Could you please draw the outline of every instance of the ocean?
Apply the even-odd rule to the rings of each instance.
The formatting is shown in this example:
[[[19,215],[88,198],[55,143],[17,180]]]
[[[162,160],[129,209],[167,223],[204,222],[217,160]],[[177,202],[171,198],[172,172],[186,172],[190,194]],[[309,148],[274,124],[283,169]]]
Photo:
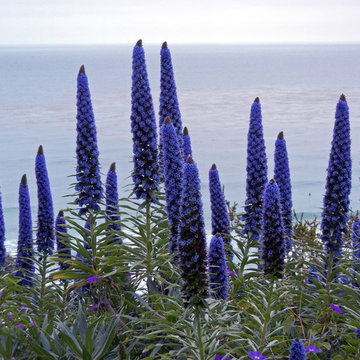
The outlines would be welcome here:
[[[273,173],[274,144],[278,133],[283,130],[288,148],[292,183],[294,210],[308,218],[320,215],[325,187],[326,172],[334,122],[335,107],[340,95],[345,93],[350,109],[353,167],[353,181],[350,207],[355,211],[359,208],[360,93],[360,45],[178,45],[172,46],[169,41],[173,62],[183,125],[188,127],[192,142],[194,158],[199,167],[202,185],[202,193],[207,232],[211,230],[208,179],[208,169],[216,162],[227,200],[237,202],[240,211],[245,200],[246,158],[247,136],[250,108],[255,97],[260,97],[270,179]],[[127,196],[126,186],[130,183],[132,148],[130,128],[131,55],[132,45],[104,46],[8,47],[0,47],[0,184],[5,220],[8,251],[15,251],[18,228],[18,188],[22,174],[27,173],[33,213],[33,225],[36,226],[37,203],[34,164],[38,146],[43,144],[52,190],[55,212],[67,207],[68,197],[63,197],[74,192],[69,186],[75,179],[69,176],[75,173],[76,121],[76,79],[79,68],[84,63],[88,77],[96,121],[103,180],[111,163],[116,161],[120,196]],[[144,46],[156,114],[159,107],[160,46]]]

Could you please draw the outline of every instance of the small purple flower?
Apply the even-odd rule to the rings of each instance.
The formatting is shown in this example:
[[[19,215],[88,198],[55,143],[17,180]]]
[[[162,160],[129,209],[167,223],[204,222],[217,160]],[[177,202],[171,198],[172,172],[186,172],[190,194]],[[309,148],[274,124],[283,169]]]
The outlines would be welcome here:
[[[236,272],[232,271],[228,269],[227,268],[227,273],[232,274],[236,276],[237,275]]]
[[[0,292],[0,296],[2,296],[2,292]]]
[[[320,353],[321,351],[321,350],[316,348],[315,345],[311,345],[305,348],[306,353],[307,352],[312,353]]]
[[[258,352],[254,352],[250,351],[248,353],[250,359],[253,360],[263,360],[267,358],[267,357],[263,355]]]
[[[336,296],[341,296],[347,293],[345,292],[339,292],[341,293],[337,293]]]
[[[21,323],[19,325],[18,323],[15,327],[17,328],[25,326],[25,324]]]
[[[340,309],[341,308],[333,304],[330,304],[330,308],[335,312],[339,314],[341,314],[344,312]]]
[[[229,357],[226,357],[226,359],[223,357],[226,355],[216,355],[215,358],[215,360],[231,360]]]
[[[9,314],[6,315],[7,318],[13,318],[14,316],[14,315],[9,313]]]
[[[87,279],[88,284],[89,283],[93,283],[96,282],[99,278],[99,276],[97,275],[95,275]]]
[[[33,322],[31,322],[30,321],[29,326],[35,326],[35,323]]]
[[[94,310],[95,310],[100,306],[105,303],[102,301],[100,302],[97,304],[96,304],[87,310],[91,311]]]

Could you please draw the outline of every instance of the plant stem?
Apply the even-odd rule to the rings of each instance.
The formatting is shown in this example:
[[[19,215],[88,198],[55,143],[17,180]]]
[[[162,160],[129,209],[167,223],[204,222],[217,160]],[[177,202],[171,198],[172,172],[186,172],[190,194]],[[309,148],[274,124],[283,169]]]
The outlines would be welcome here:
[[[329,267],[326,275],[326,286],[325,286],[327,297],[327,309],[330,309],[331,300],[330,293],[330,284],[331,284],[330,280],[332,273],[333,268],[334,252],[332,249],[329,254]],[[324,334],[327,329],[329,321],[329,316],[328,311],[325,316],[324,325],[322,330],[322,334]]]
[[[205,354],[204,347],[202,339],[201,326],[200,315],[198,309],[196,309],[195,314],[195,320],[197,323],[197,334],[199,349],[199,360],[205,360]]]
[[[148,295],[152,291],[150,290],[150,286],[152,271],[152,243],[151,222],[151,208],[150,203],[151,202],[147,201],[146,206],[146,225],[145,229],[146,239],[146,247],[147,251],[146,256],[147,282]]]
[[[272,280],[271,283],[270,293],[267,302],[267,306],[265,316],[264,323],[261,336],[259,347],[260,351],[261,351],[266,339],[267,327],[270,320],[271,307],[273,291],[274,287],[274,280]]]

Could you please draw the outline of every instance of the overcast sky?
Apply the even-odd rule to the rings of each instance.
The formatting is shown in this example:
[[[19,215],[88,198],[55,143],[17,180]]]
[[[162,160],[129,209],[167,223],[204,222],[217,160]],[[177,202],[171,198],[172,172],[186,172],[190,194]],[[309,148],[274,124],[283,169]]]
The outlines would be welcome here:
[[[0,0],[0,45],[61,44],[100,44],[133,43],[140,37],[146,43],[160,43],[165,40],[173,44],[178,43],[312,43],[323,42],[327,43],[360,42],[360,0],[199,0],[18,0]]]

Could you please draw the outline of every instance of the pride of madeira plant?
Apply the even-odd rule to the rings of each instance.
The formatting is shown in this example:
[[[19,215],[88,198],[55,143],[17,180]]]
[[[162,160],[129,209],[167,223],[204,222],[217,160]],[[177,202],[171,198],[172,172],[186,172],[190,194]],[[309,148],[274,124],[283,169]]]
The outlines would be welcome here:
[[[161,129],[167,116],[170,117],[172,123],[175,129],[181,152],[183,151],[183,143],[182,126],[181,115],[177,95],[175,80],[171,57],[171,54],[166,42],[163,42],[160,54],[161,56],[161,66],[160,89],[160,100],[159,123],[159,128]],[[163,175],[163,140],[160,132],[159,160],[161,165],[160,173]]]
[[[192,157],[189,157],[184,164],[183,183],[181,202],[181,208],[179,246],[180,262],[181,274],[183,282],[183,292],[185,304],[192,303],[199,306],[208,295],[207,259],[205,226],[203,216],[203,207],[201,197],[199,174],[197,166]]]
[[[350,202],[349,198],[351,187],[351,154],[350,149],[351,145],[350,136],[349,109],[344,95],[341,95],[336,108],[335,121],[332,144],[327,172],[326,185],[326,192],[324,198],[324,202],[321,225],[322,235],[322,239],[325,244],[325,248],[328,253],[332,252],[336,262],[340,255],[343,242],[342,237],[343,233],[348,231],[346,226],[348,219],[349,204]]]
[[[187,127],[184,127],[183,132],[183,146],[184,158],[185,162],[186,160],[189,156],[192,156],[191,140],[190,137]]]
[[[29,192],[26,175],[24,174],[21,180],[19,191],[19,233],[17,250],[16,267],[17,269],[16,276],[21,279],[20,283],[22,285],[33,286],[33,274],[34,270],[33,259],[33,245],[32,222]]]
[[[261,232],[261,223],[263,204],[263,198],[265,186],[267,182],[267,162],[263,133],[261,107],[259,98],[257,97],[254,101],[251,108],[250,121],[248,135],[247,162],[246,173],[247,171],[246,190],[245,213],[243,216],[245,223],[244,233],[255,239],[259,239]]]
[[[156,195],[159,180],[157,159],[158,157],[156,123],[149,83],[146,67],[144,50],[142,46],[142,42],[140,39],[136,44],[133,50],[132,69],[131,116],[131,129],[133,137],[133,160],[134,166],[132,174],[134,185],[134,193],[138,199],[143,199],[147,201],[156,201]]]
[[[40,145],[37,153],[35,165],[35,170],[38,192],[38,213],[37,236],[37,246],[38,252],[42,252],[52,254],[54,247],[54,212],[49,180],[46,165],[45,158],[42,145]]]
[[[317,219],[307,220],[295,214],[291,221],[291,189],[285,142],[280,132],[275,151],[275,179],[267,183],[267,166],[261,120],[261,108],[258,98],[252,105],[248,138],[247,177],[245,214],[239,214],[234,204],[228,216],[217,169],[214,165],[209,172],[213,237],[206,239],[198,166],[193,160],[188,132],[184,128],[182,153],[179,138],[181,127],[175,126],[177,114],[170,54],[164,43],[162,51],[163,69],[161,91],[169,90],[169,94],[162,94],[162,109],[172,111],[162,118],[161,134],[163,147],[164,187],[159,186],[156,125],[142,45],[140,40],[133,49],[131,129],[133,140],[133,182],[129,196],[119,198],[115,165],[111,165],[106,178],[104,208],[100,209],[102,195],[95,125],[85,69],[81,67],[78,78],[76,203],[59,212],[53,229],[52,204],[43,151],[39,149],[36,168],[39,193],[39,213],[38,236],[45,245],[37,252],[33,250],[33,234],[28,184],[24,174],[19,189],[19,225],[18,252],[15,259],[10,247],[5,263],[4,223],[0,206],[0,359],[133,360],[236,360],[305,360],[307,353],[309,359],[360,360],[360,292],[359,251],[360,225],[355,215],[347,222],[351,172],[348,108],[344,96],[340,98],[337,108],[333,142],[330,157],[322,223],[322,238],[327,246],[324,252]],[[48,242],[53,230],[58,248],[50,257],[51,246]],[[286,237],[292,240],[292,255],[286,259]],[[337,256],[336,266],[330,267],[332,252]],[[224,242],[234,260],[225,257]],[[340,237],[353,226],[353,234]],[[261,247],[262,260],[254,249]],[[339,282],[339,273],[348,278]],[[243,235],[242,215],[247,236]],[[261,272],[256,265],[262,261]]]
[[[166,117],[161,130],[161,134],[163,146],[163,160],[165,183],[166,206],[170,227],[171,236],[169,242],[169,252],[175,255],[176,259],[178,256],[178,239],[179,233],[180,213],[183,167],[183,161],[182,154],[177,135],[170,119],[170,117]]]
[[[209,283],[211,290],[211,295],[216,298],[226,300],[228,292],[228,280],[227,267],[225,255],[224,244],[222,239],[221,234],[217,233],[213,237],[210,244],[209,257]]]
[[[226,252],[230,258],[233,258],[233,254],[231,250],[230,225],[230,221],[227,207],[224,196],[222,190],[220,181],[218,171],[215,164],[213,164],[209,171],[209,185],[211,206],[212,234],[215,235],[220,233],[228,247]]]
[[[105,191],[106,205],[106,210],[105,210],[107,226],[107,230],[112,238],[112,242],[122,243],[121,237],[117,233],[122,229],[119,223],[121,219],[120,219],[118,199],[117,179],[115,163],[112,163],[109,170],[107,175]],[[116,234],[112,234],[113,231]]]
[[[102,198],[102,188],[100,176],[99,162],[98,158],[99,154],[97,143],[97,135],[94,116],[91,99],[88,83],[88,79],[83,64],[79,71],[77,82],[77,145],[76,149],[77,159],[77,166],[76,173],[77,183],[74,189],[79,193],[76,202],[80,208],[79,213],[80,215],[90,210],[100,210],[99,202]]]
[[[280,196],[279,189],[277,183],[273,179],[266,185],[264,197],[263,224],[261,240],[262,246],[262,258],[264,262],[264,274],[279,277],[283,276],[286,248],[284,233],[283,220],[281,211]]]
[[[278,185],[280,193],[280,200],[282,212],[285,235],[285,239],[287,252],[291,251],[292,245],[292,202],[291,185],[290,174],[287,150],[283,132],[280,132],[277,139],[275,143],[274,168],[274,179]]]

